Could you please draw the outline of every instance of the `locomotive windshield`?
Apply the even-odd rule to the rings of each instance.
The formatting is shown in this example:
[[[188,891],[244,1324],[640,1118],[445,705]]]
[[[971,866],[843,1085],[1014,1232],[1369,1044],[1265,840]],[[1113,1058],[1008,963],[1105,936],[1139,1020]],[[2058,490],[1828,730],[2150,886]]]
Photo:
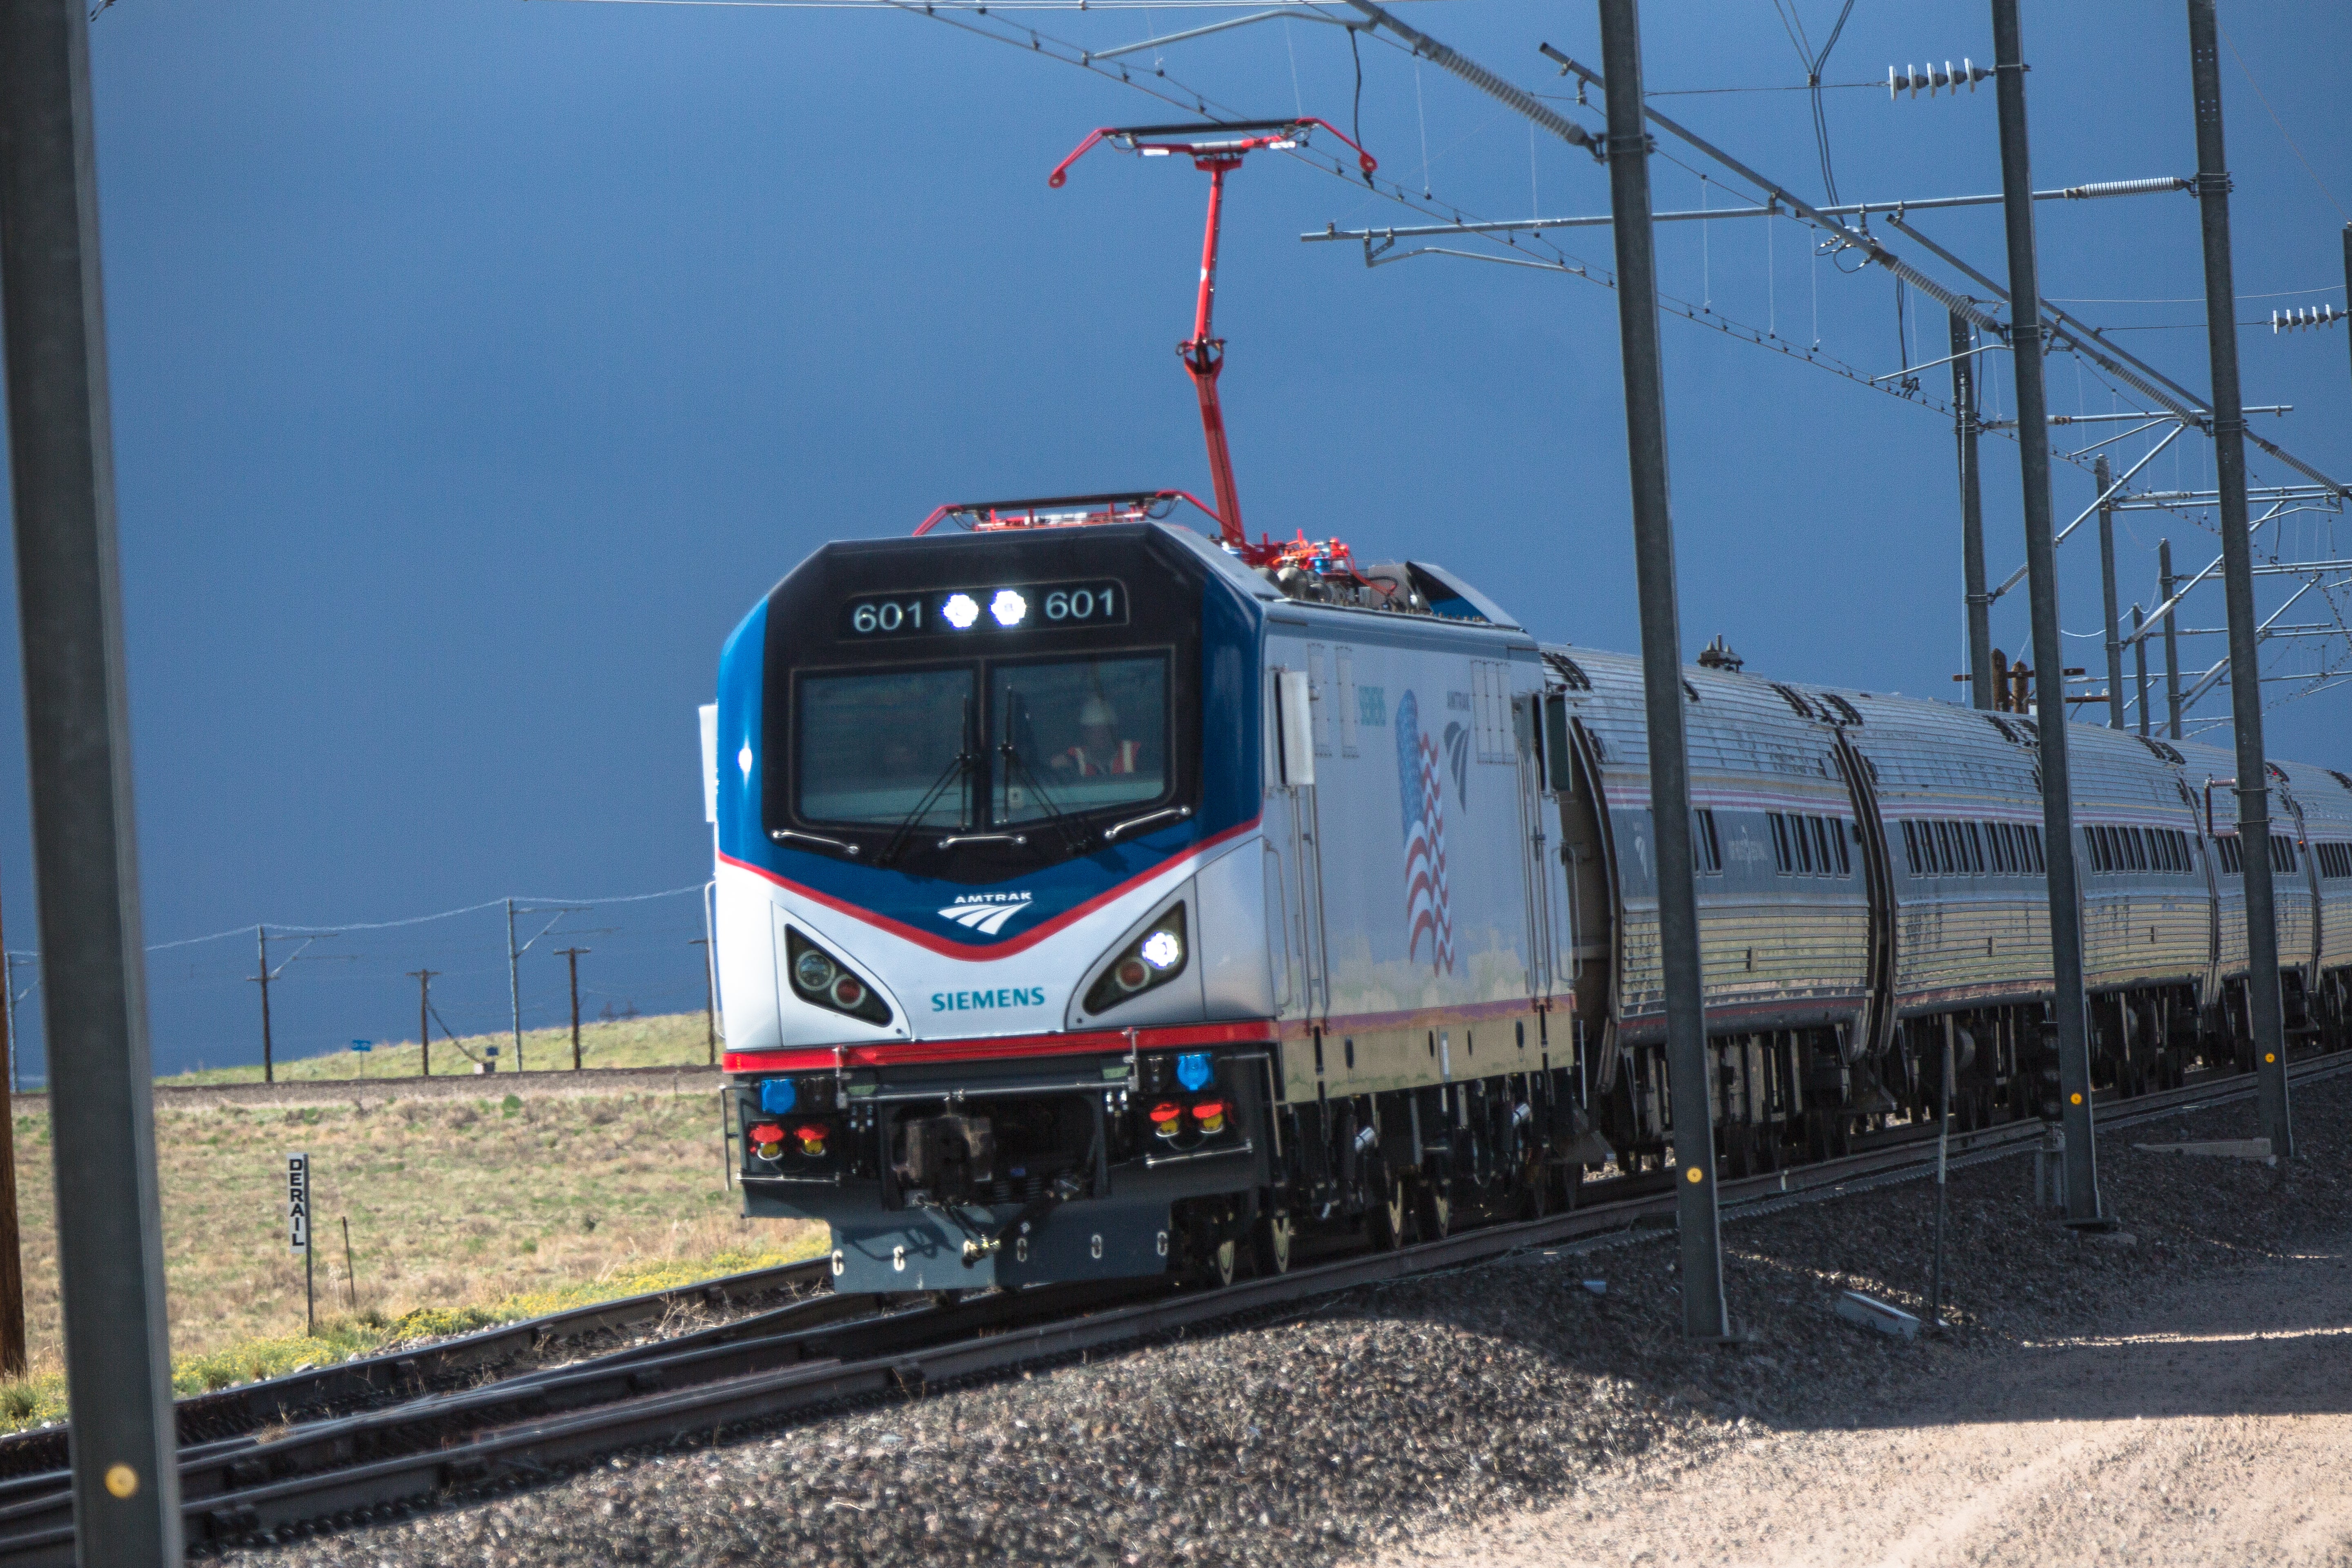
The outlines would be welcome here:
[[[989,881],[1127,841],[1147,821],[1184,821],[1200,798],[1200,579],[1175,549],[1139,531],[1108,528],[1047,539],[888,542],[831,546],[781,587],[770,608],[768,735],[766,826],[775,838],[911,873],[966,881]]]
[[[1157,803],[1167,791],[1167,668],[1164,655],[1064,660],[996,668],[992,678],[992,701],[999,741],[992,792],[993,822],[1010,826],[1110,807]]]
[[[975,714],[976,667],[805,675],[799,685],[799,814],[812,824],[959,830],[1018,826],[1116,807],[1157,803],[1169,792],[1168,670],[1164,653],[987,665],[988,713]]]
[[[970,805],[968,747],[976,689],[971,668],[942,669],[815,675],[803,679],[798,710],[801,813],[811,821],[845,826],[968,827]]]

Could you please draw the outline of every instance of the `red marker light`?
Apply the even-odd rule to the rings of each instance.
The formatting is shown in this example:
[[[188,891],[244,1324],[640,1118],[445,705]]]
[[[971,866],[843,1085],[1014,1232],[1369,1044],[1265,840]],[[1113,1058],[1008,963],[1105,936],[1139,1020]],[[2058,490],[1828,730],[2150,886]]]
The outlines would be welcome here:
[[[1223,1130],[1225,1123],[1226,1108],[1221,1100],[1205,1100],[1193,1105],[1192,1112],[1204,1133],[1213,1133]]]
[[[866,987],[856,977],[844,973],[834,982],[829,994],[835,1005],[844,1009],[855,1009],[865,1000]]]
[[[774,1159],[783,1151],[784,1132],[781,1127],[773,1124],[762,1124],[750,1130],[748,1136],[757,1155],[763,1159]]]
[[[822,1124],[804,1124],[795,1129],[793,1136],[798,1142],[803,1154],[808,1156],[820,1156],[824,1152],[829,1129]]]
[[[1163,1102],[1151,1109],[1149,1114],[1158,1136],[1168,1139],[1174,1139],[1181,1131],[1182,1111],[1181,1107],[1172,1102]]]

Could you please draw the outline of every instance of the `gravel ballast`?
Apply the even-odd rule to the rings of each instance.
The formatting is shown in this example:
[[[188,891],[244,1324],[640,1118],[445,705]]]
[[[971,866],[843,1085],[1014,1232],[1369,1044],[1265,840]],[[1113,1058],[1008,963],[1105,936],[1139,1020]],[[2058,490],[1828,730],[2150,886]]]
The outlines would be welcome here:
[[[1750,1343],[1736,1351],[1686,1346],[1680,1338],[1672,1234],[1579,1254],[1532,1256],[1333,1297],[1289,1316],[793,1426],[623,1455],[524,1491],[459,1502],[395,1521],[232,1551],[234,1561],[296,1564],[950,1563],[1296,1564],[1335,1563],[1522,1508],[1643,1485],[1771,1434],[1863,1426],[1934,1376],[2051,1335],[2090,1332],[2162,1286],[2255,1266],[2352,1223],[2344,1178],[2352,1139],[2352,1079],[2298,1091],[2299,1159],[2276,1166],[2135,1152],[2131,1143],[2249,1136],[2252,1106],[2231,1105],[2108,1135],[2100,1150],[2104,1194],[2128,1234],[2089,1241],[2031,1211],[2032,1160],[1992,1161],[1953,1173],[1946,1276],[1957,1331],[1946,1341],[1894,1339],[1839,1321],[1831,1309],[1844,1288],[1922,1311],[1929,1264],[1933,1186],[1906,1182],[1726,1223],[1731,1315]]]

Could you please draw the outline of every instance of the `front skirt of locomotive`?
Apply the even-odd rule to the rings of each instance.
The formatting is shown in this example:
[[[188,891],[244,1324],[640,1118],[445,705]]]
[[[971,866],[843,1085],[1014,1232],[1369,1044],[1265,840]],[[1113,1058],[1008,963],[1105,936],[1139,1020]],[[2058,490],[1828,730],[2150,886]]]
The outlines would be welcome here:
[[[1024,1219],[1025,1205],[955,1206],[878,1214],[868,1205],[826,1220],[831,1225],[835,1289],[844,1292],[963,1290],[996,1286],[1013,1287],[1081,1279],[1158,1275],[1168,1268],[1170,1203],[1079,1199]],[[1007,1228],[1026,1226],[1025,1234],[1003,1236]]]
[[[1186,1253],[1177,1231],[1188,1201],[1233,1194],[1242,1214],[1272,1169],[1270,1046],[1202,1052],[897,1069],[852,1068],[738,1080],[735,1090],[742,1136],[740,1169],[747,1216],[817,1219],[828,1225],[835,1289],[844,1292],[940,1291],[1160,1275]],[[813,1154],[802,1133],[823,1133]]]

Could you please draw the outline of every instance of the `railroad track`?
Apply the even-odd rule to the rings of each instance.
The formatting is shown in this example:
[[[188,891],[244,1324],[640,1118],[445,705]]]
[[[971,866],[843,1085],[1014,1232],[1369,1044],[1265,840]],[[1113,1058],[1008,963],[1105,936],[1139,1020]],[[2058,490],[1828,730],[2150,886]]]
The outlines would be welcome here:
[[[178,1439],[183,1447],[278,1425],[358,1409],[456,1387],[552,1346],[586,1343],[668,1320],[683,1310],[719,1310],[823,1290],[830,1275],[822,1258],[573,1309],[497,1326],[428,1345],[337,1363],[177,1400]],[[0,1436],[0,1499],[8,1499],[15,1479],[60,1471],[68,1463],[67,1428],[61,1426]]]
[[[223,1543],[288,1527],[372,1522],[440,1500],[549,1479],[563,1467],[626,1447],[956,1383],[1146,1340],[1200,1324],[1281,1310],[1321,1295],[1492,1258],[1528,1247],[1579,1243],[1670,1226],[1676,1200],[1669,1181],[1641,1177],[1591,1184],[1595,1201],[1546,1218],[1491,1226],[1391,1252],[1359,1255],[1211,1290],[1129,1281],[1049,1287],[951,1300],[811,1295],[726,1324],[469,1387],[454,1388],[305,1422],[184,1445],[181,1495],[192,1542]],[[1926,1128],[1883,1134],[1876,1145],[1838,1159],[1721,1183],[1720,1202],[1732,1215],[1916,1178],[1933,1170],[1936,1130]],[[0,1481],[0,1566],[72,1563],[69,1478],[60,1469]],[[2115,1130],[2252,1096],[2252,1076],[2231,1074],[2102,1107],[2099,1126]],[[2038,1120],[1951,1135],[1950,1159],[1969,1164],[2026,1152],[2042,1141]],[[383,1387],[386,1368],[359,1363],[304,1376],[312,1398],[332,1404],[331,1373],[351,1372],[354,1399]],[[2298,1085],[2352,1072],[2352,1052],[2294,1064]],[[538,1320],[472,1338],[537,1345],[557,1320]],[[822,1264],[764,1272],[769,1291],[797,1288]],[[567,1321],[678,1297],[668,1292],[561,1316]],[[497,1359],[457,1342],[436,1349],[473,1357],[452,1373]],[[745,1276],[714,1285],[739,1290]]]

